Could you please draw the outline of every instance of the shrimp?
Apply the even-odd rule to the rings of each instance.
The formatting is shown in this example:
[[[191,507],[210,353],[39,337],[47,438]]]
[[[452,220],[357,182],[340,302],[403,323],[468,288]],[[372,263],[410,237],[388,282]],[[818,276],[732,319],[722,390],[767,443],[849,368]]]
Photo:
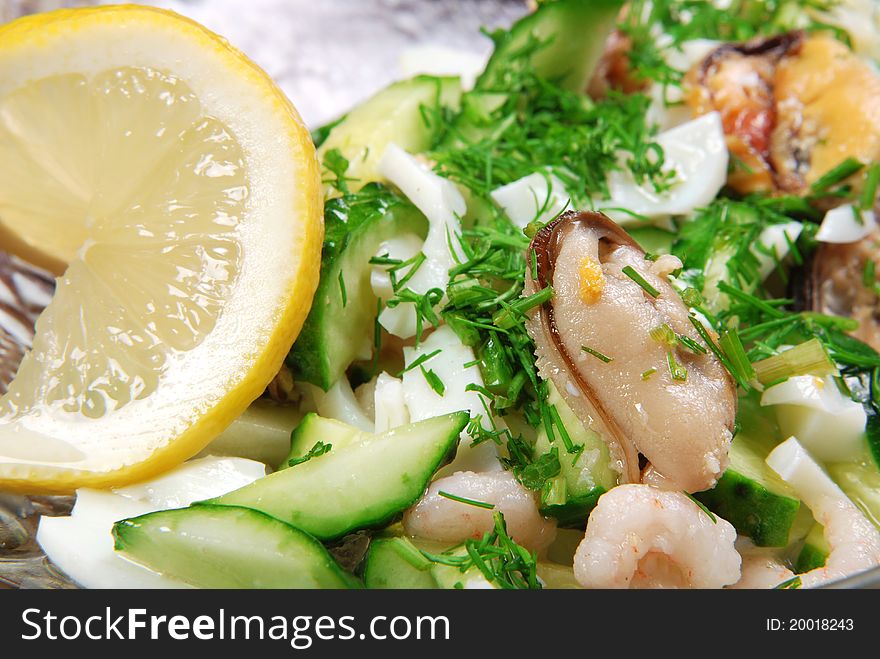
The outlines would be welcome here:
[[[816,586],[880,565],[880,532],[867,518],[795,438],[791,437],[774,449],[766,459],[768,465],[788,483],[811,511],[815,519],[824,529],[824,537],[830,549],[825,565],[800,575],[801,587]],[[788,578],[792,578],[795,574],[788,572]]]
[[[479,538],[494,528],[493,512],[500,511],[504,516],[510,536],[519,544],[530,550],[540,552],[547,548],[555,538],[556,523],[540,516],[534,494],[516,481],[513,475],[505,471],[482,473],[461,471],[433,482],[422,499],[405,513],[403,523],[407,533],[422,538],[451,543],[460,542],[468,538]],[[494,509],[488,509],[446,498],[440,492],[476,501],[494,505]]]
[[[589,518],[585,535],[574,555],[574,570],[577,581],[586,588],[662,588],[666,587],[719,588],[736,582],[740,577],[741,558],[735,548],[736,532],[730,523],[716,516],[714,520],[692,500],[684,494],[676,491],[663,491],[644,484],[626,484],[614,488],[602,496]]]
[[[736,547],[742,558],[741,577],[739,581],[727,587],[733,589],[766,589],[771,588],[792,578],[793,574],[783,563],[779,556],[780,550],[776,548],[767,548],[755,546],[750,539],[741,535],[736,544]]]
[[[825,566],[797,575],[771,555],[746,549],[741,551],[743,560],[742,577],[732,588],[750,589],[773,588],[798,576],[802,587],[814,587],[870,568],[880,564],[880,534],[877,530],[854,505],[846,501],[828,499],[824,505],[821,513],[813,512],[825,527],[825,538],[831,548]]]
[[[826,497],[811,508],[815,518],[824,528],[824,536],[831,550],[826,560],[825,566],[800,575],[802,587],[815,586],[865,570],[880,564],[880,532],[850,500]]]

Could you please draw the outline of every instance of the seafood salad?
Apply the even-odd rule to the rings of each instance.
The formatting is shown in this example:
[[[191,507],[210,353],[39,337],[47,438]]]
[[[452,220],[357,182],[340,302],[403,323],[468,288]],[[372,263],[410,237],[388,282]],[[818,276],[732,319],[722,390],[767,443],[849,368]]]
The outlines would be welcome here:
[[[0,162],[25,164],[0,176],[0,247],[59,275],[54,292],[0,405],[0,492],[77,495],[69,514],[42,517],[36,538],[52,565],[84,588],[811,588],[880,567],[880,4],[867,0],[543,0],[513,25],[488,33],[494,48],[477,77],[426,70],[382,89],[327,125],[308,127],[268,77],[205,29],[167,12],[129,7],[55,13],[10,24],[0,38],[0,72],[30,61],[34,69],[0,84]],[[46,99],[67,99],[70,128],[64,127]],[[167,58],[145,53],[164,38],[175,45]],[[38,49],[23,38],[39,29],[49,35]],[[106,40],[100,57],[88,54],[86,41]],[[84,144],[97,144],[100,158],[83,156]],[[194,53],[180,71],[175,53]]]

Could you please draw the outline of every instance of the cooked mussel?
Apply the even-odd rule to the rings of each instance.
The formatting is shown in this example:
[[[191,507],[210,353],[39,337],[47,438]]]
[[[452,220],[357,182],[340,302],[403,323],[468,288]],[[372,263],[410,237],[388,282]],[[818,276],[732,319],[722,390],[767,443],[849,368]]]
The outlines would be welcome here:
[[[880,76],[871,65],[828,34],[808,35],[797,31],[738,44],[725,44],[711,53],[690,71],[686,80],[688,104],[697,116],[714,110],[721,113],[730,151],[738,161],[730,174],[729,184],[742,193],[758,191],[800,194],[848,157],[866,163],[880,158]]]
[[[535,342],[538,368],[541,376],[552,381],[576,415],[606,440],[623,482],[649,482],[668,488],[693,492],[711,487],[726,467],[736,408],[736,391],[729,375],[703,342],[688,317],[688,310],[666,276],[682,264],[672,255],[649,260],[641,247],[607,216],[594,212],[567,212],[537,233],[531,244],[526,289],[528,295],[552,285],[553,299],[533,311],[526,328]]]
[[[797,284],[803,283],[803,291],[794,291],[795,299],[800,299],[806,309],[826,314],[853,318],[860,324],[851,334],[880,352],[880,304],[876,290],[863,282],[867,262],[873,262],[875,271],[880,273],[880,229],[876,228],[871,233],[860,241],[848,243],[822,243],[805,267],[804,277]]]

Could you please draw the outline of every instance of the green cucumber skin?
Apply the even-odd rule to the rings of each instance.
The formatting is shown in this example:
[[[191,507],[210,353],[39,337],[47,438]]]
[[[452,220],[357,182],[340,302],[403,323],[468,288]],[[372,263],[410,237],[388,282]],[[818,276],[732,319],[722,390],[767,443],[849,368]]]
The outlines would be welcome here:
[[[811,544],[805,544],[801,550],[795,562],[795,573],[802,574],[818,568],[824,567],[828,556],[828,552]]]
[[[255,510],[243,508],[199,504],[189,508],[155,512],[117,522],[113,529],[115,548],[143,565],[197,587],[208,588],[309,588],[342,589],[362,587],[360,582],[341,568],[320,542],[303,531]],[[247,547],[245,541],[263,533],[258,547]],[[260,561],[260,549],[267,549],[267,562]],[[236,557],[236,551],[244,552]]]
[[[487,117],[509,97],[508,86],[504,80],[512,64],[534,36],[549,43],[530,54],[524,68],[570,91],[585,93],[589,80],[602,54],[608,36],[616,26],[617,16],[624,0],[560,0],[541,5],[532,13],[519,20],[508,31],[496,33],[493,37],[495,44],[494,50],[483,72],[476,81],[473,90],[461,97],[461,111],[455,120],[453,129],[448,131],[434,147],[440,151],[458,148],[464,144],[477,142],[494,129],[488,125]]]
[[[332,419],[326,419],[311,411],[302,420],[291,433],[291,447],[288,455],[278,469],[287,468],[289,461],[305,456],[319,441],[331,445],[331,450],[338,450],[344,446],[352,443],[361,432],[356,428]]]
[[[418,75],[412,78],[396,82],[380,90],[350,110],[344,117],[316,132],[321,143],[317,153],[320,162],[332,150],[338,151],[349,163],[347,171],[349,189],[354,191],[371,182],[385,180],[379,171],[379,164],[388,145],[393,142],[409,153],[420,153],[430,148],[443,124],[435,119],[443,109],[458,110],[462,94],[461,81],[458,77],[445,77],[426,75]]]
[[[332,540],[359,529],[383,527],[422,496],[433,474],[453,455],[461,432],[470,420],[468,412],[456,412],[394,429],[381,435],[371,436],[365,433],[355,443],[262,478],[238,490],[205,502],[210,504],[240,506],[259,510],[299,528],[321,540]],[[401,451],[417,449],[420,455],[401,458]],[[409,459],[421,461],[417,464],[406,464]]]
[[[616,25],[618,13],[624,4],[623,0],[560,0],[539,6],[537,10],[521,19],[496,41],[495,49],[483,73],[477,80],[475,88],[490,90],[496,87],[499,70],[503,71],[511,58],[526,45],[532,37],[553,40],[532,55],[531,66],[539,76],[554,81],[562,87],[574,91],[584,91],[603,51],[607,37]]]
[[[739,533],[749,536],[757,546],[780,547],[787,545],[790,531],[800,508],[799,500],[772,492],[756,481],[732,469],[728,468],[713,489],[695,494],[695,497],[713,512],[731,523]]]
[[[402,233],[410,232],[425,236],[428,222],[413,205],[379,184],[371,184],[356,195],[329,200],[325,206],[325,234],[319,283],[308,317],[286,360],[296,379],[314,384],[326,391],[340,378],[359,354],[359,347],[352,337],[372,337],[378,305],[370,284],[371,260],[383,241]],[[345,300],[340,283],[340,272],[345,283]]]
[[[374,538],[371,543],[365,561],[363,578],[366,589],[435,589],[439,587],[430,568],[426,570],[420,570],[402,557],[397,547],[402,538]]]

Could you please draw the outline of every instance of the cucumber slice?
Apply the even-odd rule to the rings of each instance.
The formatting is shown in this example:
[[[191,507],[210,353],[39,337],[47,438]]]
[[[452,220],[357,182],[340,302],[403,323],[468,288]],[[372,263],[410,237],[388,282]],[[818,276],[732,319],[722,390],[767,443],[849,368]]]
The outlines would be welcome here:
[[[321,417],[316,413],[312,412],[307,414],[293,432],[290,439],[290,450],[288,455],[281,465],[281,469],[287,468],[290,461],[302,458],[319,442],[330,445],[332,450],[338,450],[354,442],[362,432],[354,427],[337,420]]]
[[[431,569],[433,564],[407,539],[402,537],[373,539],[365,559],[364,580],[367,589],[436,589],[438,586]]]
[[[409,232],[425,237],[427,230],[427,220],[412,204],[379,184],[371,184],[356,194],[330,200],[325,204],[325,233],[320,280],[308,317],[286,361],[298,380],[309,382],[327,391],[341,377],[352,362],[371,353],[378,302],[370,286],[371,259],[377,252],[382,242],[398,234]]]
[[[470,420],[467,412],[456,412],[396,428],[381,434],[362,433],[350,444],[260,479],[245,487],[206,502],[219,505],[242,506],[259,510],[291,524],[323,540],[338,538],[354,530],[384,526],[396,515],[416,502],[422,495],[431,477],[454,451],[461,432]]]
[[[334,589],[359,587],[358,581],[342,569],[323,546],[307,533],[262,513],[245,508],[199,505],[193,507],[152,513],[116,522],[113,529],[116,549],[135,561],[155,571],[197,587],[210,588],[310,588]]]
[[[880,528],[880,472],[873,463],[863,462],[865,463],[843,463],[829,465],[828,470],[830,476],[850,499],[866,516],[874,525]]]
[[[773,422],[760,411],[754,398],[741,398],[738,419],[742,427],[732,442],[729,454],[730,464],[714,488],[694,495],[709,509],[731,523],[739,533],[749,536],[757,546],[786,547],[800,508],[800,501],[791,488],[774,473],[764,461],[778,439],[778,430]]]
[[[301,421],[303,415],[296,407],[280,405],[270,400],[261,398],[255,401],[224,431],[213,440],[199,455],[207,455],[241,457],[272,465],[278,464],[289,451],[291,430]]]
[[[534,448],[535,456],[542,456],[556,447],[561,468],[559,476],[552,480],[541,494],[541,514],[556,518],[560,526],[583,528],[590,513],[603,493],[617,484],[617,474],[611,467],[611,461],[607,446],[600,436],[581,422],[569,408],[553,384],[549,383],[548,405],[554,405],[574,447],[581,446],[585,447],[580,454],[569,452],[562,438],[558,436],[551,442],[544,427],[540,428]]]
[[[830,548],[824,536],[824,528],[819,524],[814,524],[807,536],[795,562],[795,572],[801,574],[824,566],[830,552]]]
[[[532,14],[521,19],[508,31],[495,33],[495,49],[484,71],[475,84],[476,89],[493,89],[503,86],[503,78],[512,61],[521,57],[535,39],[546,44],[529,55],[528,67],[541,77],[555,82],[563,88],[583,92],[603,52],[606,39],[615,26],[624,0],[560,0],[541,4]]]
[[[456,118],[453,126],[439,142],[439,150],[453,150],[462,144],[473,143],[498,130],[498,122],[492,120],[491,115],[510,99],[510,77],[523,70],[533,72],[540,77],[553,82],[565,89],[584,93],[590,78],[602,54],[608,36],[615,27],[618,13],[624,0],[559,0],[541,4],[535,11],[516,22],[508,31],[500,30],[491,35],[495,43],[494,51],[473,89],[461,98],[462,110]],[[589,99],[584,95],[584,103],[590,103]],[[541,46],[533,47],[536,42]]]
[[[318,158],[322,162],[327,151],[337,150],[350,162],[345,176],[351,179],[349,189],[355,192],[368,182],[385,180],[378,171],[378,164],[388,144],[393,142],[409,153],[420,153],[432,145],[438,125],[433,119],[443,107],[457,110],[461,94],[461,83],[457,77],[437,77],[421,75],[408,80],[395,83],[377,93],[353,109],[328,131],[318,150]]]

